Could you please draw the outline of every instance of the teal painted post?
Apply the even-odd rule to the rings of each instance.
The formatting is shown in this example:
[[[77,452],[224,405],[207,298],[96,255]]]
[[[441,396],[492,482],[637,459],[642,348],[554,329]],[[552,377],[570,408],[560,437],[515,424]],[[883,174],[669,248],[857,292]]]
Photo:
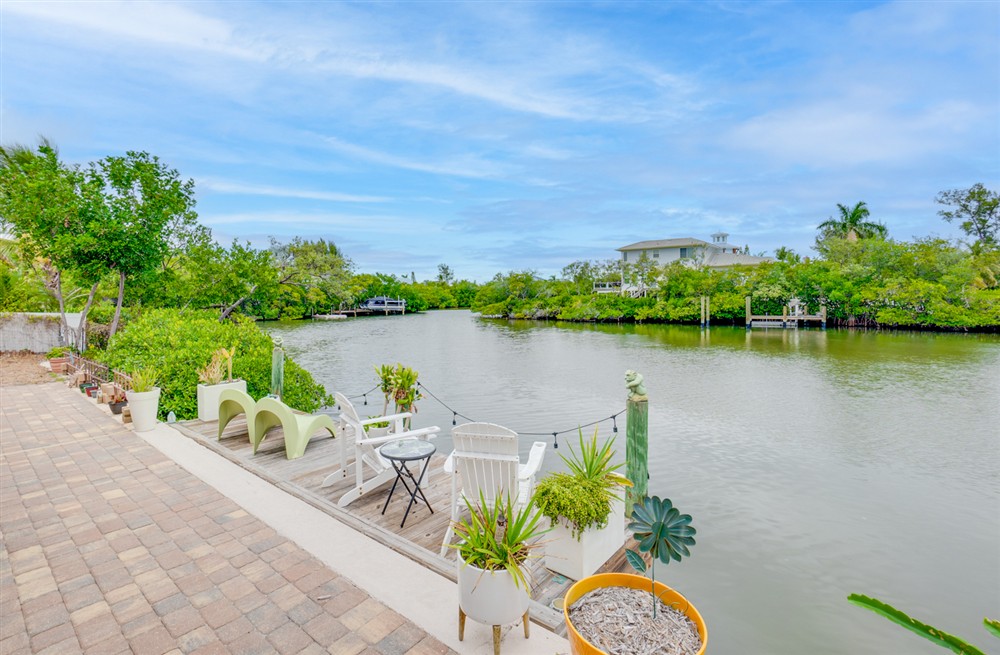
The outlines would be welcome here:
[[[284,352],[279,344],[275,344],[272,353],[272,365],[270,389],[270,395],[281,400],[283,392]]]
[[[627,491],[626,515],[631,516],[633,505],[647,494],[648,484],[648,401],[643,396],[641,400],[634,400],[630,398],[627,402],[627,423],[626,427],[627,439],[626,448],[627,476],[632,484]]]

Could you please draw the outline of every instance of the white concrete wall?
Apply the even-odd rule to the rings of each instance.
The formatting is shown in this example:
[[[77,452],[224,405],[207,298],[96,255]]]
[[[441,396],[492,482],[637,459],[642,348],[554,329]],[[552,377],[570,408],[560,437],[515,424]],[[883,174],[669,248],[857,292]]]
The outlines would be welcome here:
[[[67,318],[70,328],[64,339],[60,339],[60,319],[58,313],[0,313],[0,351],[17,351],[26,350],[37,353],[46,353],[55,346],[68,344],[73,341],[77,330],[73,326],[78,325],[79,313],[68,313]]]

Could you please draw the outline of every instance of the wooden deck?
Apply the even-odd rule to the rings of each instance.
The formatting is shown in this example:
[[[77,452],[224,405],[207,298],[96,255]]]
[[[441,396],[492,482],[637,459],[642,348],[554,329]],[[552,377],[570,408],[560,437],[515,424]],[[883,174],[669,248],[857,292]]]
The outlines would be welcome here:
[[[398,488],[383,516],[382,512],[391,484],[387,484],[341,509],[336,503],[344,493],[353,487],[353,475],[331,487],[320,488],[323,479],[341,465],[339,444],[325,432],[314,436],[302,458],[286,460],[282,432],[279,426],[267,434],[256,455],[252,455],[244,418],[239,416],[228,425],[221,440],[216,439],[218,422],[187,421],[175,424],[180,432],[242,467],[381,543],[452,580],[456,580],[456,557],[451,551],[445,559],[438,554],[450,518],[451,482],[442,469],[446,454],[437,453],[432,457],[422,488],[434,512],[421,503],[414,504],[403,528],[399,525],[407,506],[408,494]],[[532,567],[533,588],[530,615],[534,621],[560,634],[566,634],[562,613],[553,609],[551,603],[565,594],[572,581],[546,570],[538,560]],[[607,563],[601,570],[629,570],[621,549],[618,555]],[[354,461],[352,449],[348,455],[348,462]]]

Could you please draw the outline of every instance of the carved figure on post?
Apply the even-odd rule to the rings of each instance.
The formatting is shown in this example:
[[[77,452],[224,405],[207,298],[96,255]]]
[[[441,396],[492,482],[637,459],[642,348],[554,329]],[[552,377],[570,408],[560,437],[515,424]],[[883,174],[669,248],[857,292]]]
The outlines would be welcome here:
[[[627,370],[625,374],[626,386],[629,393],[628,401],[643,401],[648,400],[647,393],[644,383],[644,379],[642,375],[632,370]]]

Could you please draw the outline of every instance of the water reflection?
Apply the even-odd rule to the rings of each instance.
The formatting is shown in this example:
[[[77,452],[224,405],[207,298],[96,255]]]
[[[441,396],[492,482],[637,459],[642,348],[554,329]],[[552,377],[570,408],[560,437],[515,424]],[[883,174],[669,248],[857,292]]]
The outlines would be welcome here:
[[[413,316],[264,326],[281,334],[292,354],[328,388],[352,395],[375,386],[374,365],[400,361],[419,370],[421,382],[462,414],[528,432],[551,433],[611,415],[624,407],[624,370],[642,371],[650,394],[650,488],[694,515],[701,537],[693,558],[668,569],[664,578],[692,597],[711,623],[714,653],[937,653],[936,648],[850,606],[844,599],[852,590],[877,595],[956,634],[979,635],[981,616],[1000,616],[1000,435],[1000,340],[994,335],[860,333],[832,330],[745,330],[741,327],[579,324],[480,320],[465,312],[435,312]],[[426,397],[419,405],[418,425],[451,426],[452,413]],[[545,466],[554,469],[571,436],[565,435],[560,452],[549,449]],[[611,421],[601,424],[601,437],[610,437]],[[448,435],[441,435],[439,449],[447,449]],[[525,453],[536,436],[521,443]]]

